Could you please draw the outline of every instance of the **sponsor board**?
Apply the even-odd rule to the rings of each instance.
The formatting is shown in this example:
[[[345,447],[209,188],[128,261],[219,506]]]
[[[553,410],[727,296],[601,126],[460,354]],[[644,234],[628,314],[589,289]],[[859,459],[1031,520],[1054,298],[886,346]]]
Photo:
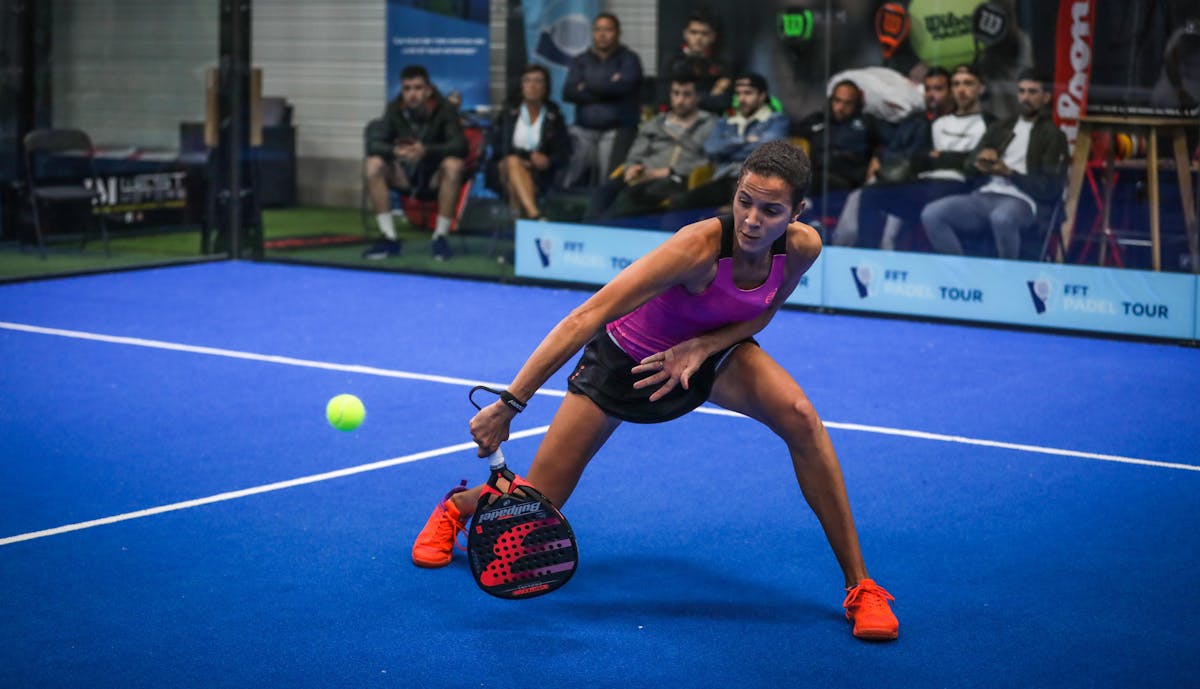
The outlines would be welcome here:
[[[1053,97],[1053,113],[1056,123],[1067,137],[1069,146],[1073,149],[1078,135],[1079,119],[1086,110],[1088,87],[1092,67],[1093,45],[1094,0],[1060,0],[1057,22],[1055,73]]]
[[[1177,339],[1200,339],[1200,281],[1193,275],[1055,264],[835,247],[827,247],[785,304],[853,310]],[[601,285],[667,239],[669,233],[577,224],[518,221],[516,229],[516,273],[518,277]]]
[[[667,232],[616,228],[590,225],[520,220],[516,224],[515,240],[516,244],[515,275],[523,277],[601,285],[605,284],[627,266],[656,247],[671,236]]]
[[[1054,264],[853,249],[831,247],[825,251],[825,305],[830,307],[1068,329],[1186,339],[1196,337],[1196,277],[1189,275]]]

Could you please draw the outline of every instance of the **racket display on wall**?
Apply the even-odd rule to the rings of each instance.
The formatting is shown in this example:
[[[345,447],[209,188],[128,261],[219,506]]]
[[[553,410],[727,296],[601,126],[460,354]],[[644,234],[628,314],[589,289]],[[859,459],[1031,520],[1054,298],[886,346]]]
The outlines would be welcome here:
[[[563,586],[575,572],[578,562],[578,550],[572,528],[558,508],[528,482],[508,469],[502,451],[498,450],[488,457],[491,473],[482,491],[468,531],[467,551],[473,577],[480,588],[488,594],[505,599],[525,599],[547,594]]]

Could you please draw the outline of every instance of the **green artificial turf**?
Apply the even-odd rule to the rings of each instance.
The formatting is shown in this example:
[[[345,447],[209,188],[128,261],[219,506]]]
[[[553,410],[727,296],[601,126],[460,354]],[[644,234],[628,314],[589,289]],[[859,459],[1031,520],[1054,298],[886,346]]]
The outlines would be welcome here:
[[[379,236],[373,229],[374,218],[368,220],[371,230],[365,231],[359,209],[295,208],[264,212],[265,257],[269,260],[315,263],[377,269],[503,279],[513,276],[511,261],[513,246],[511,237],[500,239],[474,234],[452,234],[448,240],[454,256],[448,261],[434,261],[431,248],[431,233],[427,230],[412,228],[403,223],[397,223],[397,231],[402,243],[401,256],[381,260],[362,259],[362,254]],[[355,243],[313,243],[307,246],[290,243],[272,249],[272,244],[288,239],[302,239],[307,237],[332,242],[353,238]]]
[[[513,243],[511,237],[497,240],[488,235],[456,234],[450,237],[450,246],[455,255],[448,261],[434,261],[431,250],[431,236],[427,230],[415,230],[401,224],[398,229],[403,244],[402,255],[377,262],[360,257],[376,237],[374,232],[364,232],[360,210],[352,208],[297,207],[263,210],[263,224],[266,259],[293,262],[307,262],[374,269],[420,272],[506,280],[513,275],[511,260]],[[11,242],[0,244],[0,281],[113,270],[216,258],[202,255],[199,229],[126,234],[114,230],[110,244],[110,254],[106,256],[102,242],[95,238],[82,248],[79,242],[58,237],[48,244],[45,257],[40,256],[35,247]]]

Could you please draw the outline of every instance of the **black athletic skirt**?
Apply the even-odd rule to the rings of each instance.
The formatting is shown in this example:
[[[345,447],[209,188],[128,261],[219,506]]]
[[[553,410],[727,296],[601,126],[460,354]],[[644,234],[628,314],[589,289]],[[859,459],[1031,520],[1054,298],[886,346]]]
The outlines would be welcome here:
[[[630,370],[638,363],[618,346],[606,331],[601,331],[587,344],[577,365],[569,378],[568,389],[572,392],[587,396],[609,415],[633,423],[659,423],[677,418],[696,408],[706,401],[728,355],[737,347],[745,343],[758,344],[753,338],[749,338],[709,357],[689,380],[689,389],[678,386],[660,400],[651,403],[648,399],[659,386],[635,389],[632,384],[647,374],[635,375]]]

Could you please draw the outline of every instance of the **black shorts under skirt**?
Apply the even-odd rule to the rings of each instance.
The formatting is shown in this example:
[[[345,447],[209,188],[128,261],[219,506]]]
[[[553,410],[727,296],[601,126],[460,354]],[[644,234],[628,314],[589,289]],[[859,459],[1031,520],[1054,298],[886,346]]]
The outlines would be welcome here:
[[[631,369],[638,363],[616,345],[607,332],[601,331],[587,344],[578,363],[568,380],[568,391],[587,396],[607,414],[625,421],[637,423],[659,423],[677,418],[696,408],[706,401],[728,355],[737,347],[745,343],[758,344],[752,337],[741,341],[709,357],[689,380],[689,389],[678,386],[661,399],[650,403],[649,398],[659,386],[636,389],[632,385],[647,374],[632,374]]]

